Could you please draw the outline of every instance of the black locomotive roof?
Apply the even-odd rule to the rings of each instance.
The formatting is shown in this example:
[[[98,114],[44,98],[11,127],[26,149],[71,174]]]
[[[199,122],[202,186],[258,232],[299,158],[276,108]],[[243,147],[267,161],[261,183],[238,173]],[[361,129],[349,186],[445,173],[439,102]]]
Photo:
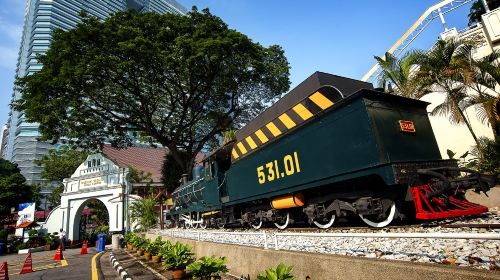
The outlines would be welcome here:
[[[361,81],[335,75],[317,71],[310,76],[289,92],[274,104],[260,114],[237,132],[236,136],[237,141],[241,141],[261,127],[273,120],[316,91],[323,87],[327,90],[332,89],[343,98],[349,96],[362,89],[374,89],[371,83]]]

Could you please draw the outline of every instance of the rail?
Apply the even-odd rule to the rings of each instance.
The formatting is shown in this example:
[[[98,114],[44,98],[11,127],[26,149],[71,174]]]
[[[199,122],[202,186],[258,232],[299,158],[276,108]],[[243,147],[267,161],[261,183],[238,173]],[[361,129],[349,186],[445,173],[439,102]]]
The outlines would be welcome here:
[[[159,234],[164,236],[169,235],[173,238],[175,237],[179,238],[194,239],[200,242],[206,238],[202,238],[203,234],[220,235],[245,235],[262,236],[264,249],[269,249],[268,238],[268,233],[272,236],[275,250],[279,250],[279,237],[286,236],[315,237],[326,237],[331,238],[335,237],[344,238],[393,238],[438,239],[463,239],[496,240],[500,240],[500,233],[389,233],[385,232],[379,233],[294,233],[282,232],[272,233],[264,231],[262,232],[239,232],[217,231],[189,231],[170,230],[166,231],[156,231],[155,234]],[[192,235],[193,233],[197,238],[191,238],[187,235]]]

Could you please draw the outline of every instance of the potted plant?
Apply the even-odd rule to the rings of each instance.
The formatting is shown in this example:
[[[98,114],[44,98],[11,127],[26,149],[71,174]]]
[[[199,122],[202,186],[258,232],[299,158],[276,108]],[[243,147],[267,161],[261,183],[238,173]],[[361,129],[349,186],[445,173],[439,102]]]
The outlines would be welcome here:
[[[281,263],[275,268],[277,269],[271,268],[267,269],[263,274],[259,274],[257,277],[258,280],[293,280],[296,278],[292,275],[291,274],[292,266],[288,267],[286,266],[282,263]]]
[[[127,244],[127,248],[128,250],[132,250],[133,248],[132,241],[135,236],[136,235],[132,232],[128,232],[130,233],[125,234],[124,238],[124,242]]]
[[[169,250],[165,250],[165,254],[162,256],[164,265],[166,269],[172,270],[172,275],[174,279],[182,279],[185,274],[185,268],[194,261],[193,254],[191,250],[191,247],[185,244],[178,242],[177,241],[175,245],[171,246]]]
[[[213,256],[209,257],[203,257],[196,261],[190,264],[186,267],[186,271],[192,275],[194,279],[206,280],[210,280],[221,279],[221,273],[225,273],[229,271],[228,270],[226,264],[227,260],[226,257],[218,257]]]
[[[154,263],[158,263],[160,260],[159,252],[161,247],[166,243],[158,236],[154,241],[150,242],[146,248],[146,251],[151,254]]]
[[[52,240],[50,239],[52,239],[50,234],[46,234],[45,236],[44,234],[44,238],[46,242],[45,241],[44,249],[45,251],[49,251],[51,250],[51,246]]]
[[[164,260],[166,255],[170,253],[169,252],[171,249],[173,245],[172,244],[169,240],[165,240],[162,245],[159,249],[158,255],[158,259],[162,259]],[[154,263],[155,259],[153,256],[153,261]]]
[[[130,237],[129,243],[130,241],[131,246],[131,250],[134,251],[136,251],[137,247],[136,246],[137,243],[139,238],[141,238],[138,235],[134,234]]]
[[[142,255],[144,251],[144,247],[147,241],[145,238],[139,237],[134,245],[134,246],[137,250],[137,254],[140,256]]]
[[[150,245],[153,243],[153,242],[147,239],[146,240],[143,244],[142,247],[144,253],[144,257],[146,261],[149,261],[151,258],[151,252],[147,249],[151,249]]]

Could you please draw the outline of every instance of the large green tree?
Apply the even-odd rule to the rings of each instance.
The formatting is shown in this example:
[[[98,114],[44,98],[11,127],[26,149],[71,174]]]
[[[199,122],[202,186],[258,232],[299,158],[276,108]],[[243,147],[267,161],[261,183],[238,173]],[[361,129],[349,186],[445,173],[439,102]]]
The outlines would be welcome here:
[[[51,194],[46,197],[47,201],[54,207],[60,204],[61,194],[64,190],[62,183],[63,179],[71,177],[80,164],[85,161],[90,152],[71,148],[67,146],[62,146],[61,148],[49,150],[49,153],[35,162],[42,167],[41,177],[46,180],[51,184],[56,185]]]
[[[200,12],[195,8],[187,15],[126,12],[118,13],[104,21],[91,17],[84,17],[81,24],[69,31],[55,30],[50,50],[38,58],[44,66],[40,72],[16,80],[22,96],[14,107],[24,112],[28,121],[39,122],[43,140],[63,140],[84,147],[95,147],[107,141],[118,147],[130,145],[133,140],[130,136],[130,131],[137,132],[142,138],[169,148],[169,152],[185,173],[189,173],[195,156],[205,147],[206,143],[231,126],[243,124],[262,110],[265,105],[279,98],[289,87],[289,65],[281,47],[274,45],[266,48],[254,42],[244,34],[231,29],[219,18],[213,15],[206,9]],[[181,155],[182,151],[188,154],[187,161]]]
[[[71,177],[71,176],[79,166],[79,165],[85,161],[90,152],[82,150],[74,149],[64,145],[61,149],[51,149],[47,155],[45,155],[40,159],[36,161],[37,165],[42,167],[41,177],[49,181],[54,181],[62,183],[63,179]]]
[[[33,198],[34,187],[26,184],[26,178],[21,174],[17,165],[0,158],[0,218],[3,219],[10,216],[11,208],[17,209],[19,203],[31,202]]]

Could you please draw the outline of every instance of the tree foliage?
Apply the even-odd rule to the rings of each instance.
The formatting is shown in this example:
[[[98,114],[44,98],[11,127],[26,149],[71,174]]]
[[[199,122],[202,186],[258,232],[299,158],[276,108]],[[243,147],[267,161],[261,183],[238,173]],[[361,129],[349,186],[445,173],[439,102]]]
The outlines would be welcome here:
[[[486,11],[483,5],[481,0],[476,0],[472,5],[470,9],[468,17],[469,19],[468,25],[470,26],[474,25],[479,22],[481,22],[481,17]],[[499,7],[500,7],[500,1],[496,0],[486,0],[487,3],[490,10],[493,10]]]
[[[62,194],[64,190],[64,186],[62,185],[58,185],[60,186],[55,187],[52,191],[46,198],[48,202],[49,202],[52,208],[56,207],[56,206],[60,205],[61,201],[61,194]]]
[[[158,213],[154,209],[155,203],[154,199],[150,198],[147,198],[135,201],[130,205],[130,216],[132,223],[137,223],[137,228],[141,230],[146,230],[151,228],[155,226],[159,222],[158,217]]]
[[[85,161],[90,152],[70,148],[70,147],[65,146],[60,149],[51,149],[47,155],[45,155],[40,159],[36,161],[37,165],[42,166],[41,177],[51,182],[55,182],[62,183],[63,179],[71,177],[71,176],[80,165],[81,163]]]
[[[146,172],[132,165],[128,165],[129,171],[128,175],[128,179],[130,183],[151,183],[152,181],[152,175],[150,172]]]
[[[180,168],[173,157],[168,153],[166,154],[164,162],[162,166],[162,177],[161,179],[163,184],[166,188],[167,192],[170,193],[174,191],[180,184],[179,180],[180,180],[181,176],[186,173]],[[184,152],[179,155],[184,158],[188,157]]]
[[[25,183],[26,181],[25,177],[21,174],[19,169],[16,164],[14,164],[6,160],[0,158],[0,218],[5,218],[10,216],[12,206],[17,210],[18,204],[22,203],[31,202],[33,197],[33,188]]]
[[[384,58],[374,56],[383,71],[380,80],[381,85],[385,88],[388,83],[394,86],[395,93],[409,97],[420,98],[428,94],[436,92],[445,94],[445,101],[433,108],[431,115],[440,115],[449,117],[451,123],[466,125],[475,141],[476,145],[480,145],[478,138],[475,134],[465,113],[466,109],[473,106],[480,121],[491,126],[495,139],[500,136],[500,92],[496,89],[500,81],[500,52],[496,51],[480,59],[474,59],[474,49],[477,45],[476,42],[459,39],[449,39],[447,40],[438,40],[431,50],[427,52],[416,49],[400,59],[387,52]]]
[[[107,209],[103,202],[100,202],[102,201],[95,199],[93,199],[88,202],[87,206],[91,209],[91,213],[90,218],[91,220],[95,221],[98,226],[102,226],[109,225],[109,214]]]
[[[412,52],[408,53],[399,59],[387,51],[384,57],[375,56],[376,61],[382,69],[382,73],[380,81],[380,85],[384,90],[389,92],[393,90],[398,94],[407,97],[413,97],[417,89],[418,85],[411,75],[416,62],[416,57]]]
[[[77,27],[68,31],[55,30],[50,50],[38,58],[44,66],[40,72],[16,80],[22,96],[14,105],[16,109],[25,112],[27,121],[39,122],[43,140],[71,142],[81,147],[96,147],[107,141],[118,147],[130,145],[134,140],[129,131],[136,132],[139,137],[168,148],[176,162],[186,174],[190,170],[195,157],[204,147],[206,143],[229,127],[243,124],[289,88],[289,65],[281,47],[274,45],[266,48],[254,42],[245,35],[229,28],[221,19],[213,15],[206,9],[201,12],[194,8],[188,15],[141,13],[130,11],[118,13],[104,21],[91,17],[84,17]],[[189,155],[185,160],[181,155],[182,151]]]

